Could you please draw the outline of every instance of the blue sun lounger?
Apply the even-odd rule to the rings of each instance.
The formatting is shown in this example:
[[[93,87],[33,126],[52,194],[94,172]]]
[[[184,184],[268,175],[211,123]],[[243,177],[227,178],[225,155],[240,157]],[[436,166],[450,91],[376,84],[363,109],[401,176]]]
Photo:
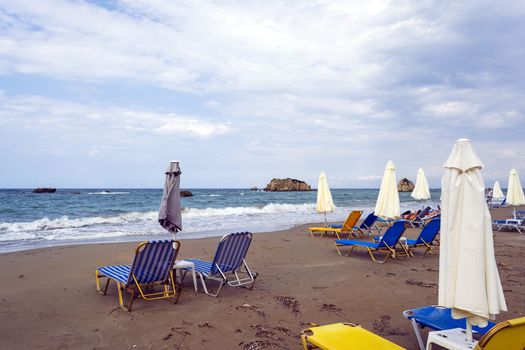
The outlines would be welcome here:
[[[194,263],[195,271],[201,280],[204,292],[209,295],[216,297],[224,284],[235,287],[247,285],[252,288],[258,273],[253,273],[249,268],[245,259],[252,240],[252,233],[248,232],[242,232],[238,233],[233,233],[223,236],[220,241],[212,262],[195,259],[183,259]],[[218,290],[214,293],[209,292],[205,280],[213,280],[219,282]],[[191,271],[191,268],[185,268],[184,277],[187,271]]]
[[[432,246],[434,246],[434,242],[436,241],[436,238],[440,231],[440,217],[438,217],[433,219],[424,226],[421,231],[419,235],[416,240],[410,239],[406,239],[406,244],[408,248],[410,255],[413,256],[412,249],[421,247],[426,249],[423,256],[426,256],[427,253],[433,253]]]
[[[338,254],[341,255],[340,247],[351,247],[347,255],[350,255],[354,248],[361,247],[366,248],[371,259],[375,262],[384,263],[389,257],[396,258],[396,247],[401,237],[405,231],[407,225],[405,220],[398,220],[391,225],[385,232],[379,242],[368,242],[357,240],[336,240],[335,243]],[[385,258],[381,261],[377,261],[372,252],[381,252],[386,253]],[[401,245],[404,252],[408,257],[409,254],[405,247]]]
[[[138,291],[144,300],[152,300],[176,297],[175,302],[177,302],[179,294],[175,284],[173,273],[173,265],[180,248],[180,242],[172,240],[163,240],[161,241],[148,241],[140,243],[136,249],[134,258],[131,265],[116,265],[106,266],[99,268],[95,271],[96,281],[96,288],[101,294],[106,295],[109,284],[111,280],[116,281],[120,308],[129,312],[131,308]],[[128,307],[124,304],[122,290],[128,291],[131,295]],[[107,278],[104,290],[101,289],[100,282],[100,278]],[[156,291],[152,288],[156,286],[163,286],[162,291]]]
[[[424,306],[426,307],[417,308],[403,311],[403,316],[411,321],[411,322],[421,350],[425,350],[425,346],[421,336],[419,328],[423,328],[427,327],[433,330],[444,330],[458,328],[466,329],[466,319],[454,319],[451,315],[451,309],[439,306]],[[474,331],[483,335],[489,331],[496,323],[489,322],[487,326],[482,328],[475,326],[471,327]]]
[[[378,217],[372,211],[359,226],[354,227],[354,230],[361,232],[363,235],[366,233],[370,236],[372,236],[374,230],[378,231],[379,235],[382,232],[380,228],[375,225],[375,223],[378,219]]]

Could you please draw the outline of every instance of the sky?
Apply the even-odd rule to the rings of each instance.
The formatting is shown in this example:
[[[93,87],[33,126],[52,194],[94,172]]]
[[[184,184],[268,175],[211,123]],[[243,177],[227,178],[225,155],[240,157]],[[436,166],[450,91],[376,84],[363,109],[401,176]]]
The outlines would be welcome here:
[[[457,138],[470,138],[484,165],[482,173],[488,187],[497,179],[506,188],[510,168],[516,168],[525,181],[525,2],[484,0],[388,1],[196,1],[124,0],[120,1],[0,0],[0,188],[28,188],[46,186],[65,188],[162,188],[165,170],[171,160],[180,160],[182,188],[236,188],[263,187],[273,178],[295,177],[316,187],[320,171],[325,171],[331,188],[378,188],[387,160],[394,161],[398,180],[405,177],[415,181],[418,168],[423,167],[431,187],[439,187],[444,163]]]

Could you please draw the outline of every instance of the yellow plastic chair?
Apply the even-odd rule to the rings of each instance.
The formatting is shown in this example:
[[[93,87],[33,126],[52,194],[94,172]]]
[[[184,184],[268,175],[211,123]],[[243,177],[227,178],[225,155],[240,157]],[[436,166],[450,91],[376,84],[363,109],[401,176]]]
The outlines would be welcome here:
[[[406,349],[395,344],[357,325],[346,323],[336,323],[322,326],[317,326],[303,330],[301,334],[301,339],[304,350],[319,348],[325,350],[406,350]]]
[[[314,232],[321,232],[320,237],[329,232],[335,233],[338,239],[341,239],[339,235],[341,233],[348,233],[348,238],[352,234],[358,236],[357,229],[355,229],[357,223],[361,216],[364,211],[359,211],[353,210],[348,216],[346,220],[343,225],[334,225],[326,227],[309,227],[310,233],[313,238],[314,236]]]
[[[519,318],[513,319],[496,324],[492,329],[485,334],[475,346],[474,350],[525,350],[525,317],[521,317]]]

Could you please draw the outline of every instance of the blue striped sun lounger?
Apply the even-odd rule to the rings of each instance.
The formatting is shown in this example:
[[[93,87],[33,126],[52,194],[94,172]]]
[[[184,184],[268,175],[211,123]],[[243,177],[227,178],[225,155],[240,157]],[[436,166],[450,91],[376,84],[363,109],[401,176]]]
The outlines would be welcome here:
[[[242,232],[238,233],[234,233],[223,236],[220,241],[212,262],[198,259],[184,259],[194,264],[195,271],[200,278],[205,293],[215,297],[219,294],[221,289],[224,284],[234,287],[249,285],[249,289],[253,287],[257,274],[252,272],[249,268],[245,259],[252,240],[252,233],[248,232]],[[206,284],[205,280],[213,280],[220,283],[215,293],[209,291]],[[186,268],[185,273],[192,269]]]
[[[421,349],[421,350],[425,350],[425,347],[419,328],[423,328],[427,327],[432,330],[444,330],[457,328],[466,329],[466,318],[458,319],[452,318],[451,309],[439,306],[427,306],[418,308],[403,311],[403,316],[411,321],[414,331]],[[474,331],[483,335],[489,331],[496,323],[489,322],[487,326],[482,328],[475,326],[471,327]]]
[[[120,307],[126,311],[130,311],[134,300],[139,295],[146,300],[152,300],[170,298],[176,298],[175,303],[178,299],[179,293],[176,287],[173,272],[173,265],[180,248],[180,242],[172,240],[164,240],[160,241],[148,241],[140,243],[136,249],[134,258],[130,265],[118,265],[104,266],[99,268],[95,271],[96,279],[96,288],[101,294],[106,295],[111,280],[116,281]],[[128,306],[124,304],[122,290],[128,291],[131,295]],[[101,289],[100,278],[107,278],[106,284],[104,290]],[[162,291],[154,291],[157,286],[162,286]]]

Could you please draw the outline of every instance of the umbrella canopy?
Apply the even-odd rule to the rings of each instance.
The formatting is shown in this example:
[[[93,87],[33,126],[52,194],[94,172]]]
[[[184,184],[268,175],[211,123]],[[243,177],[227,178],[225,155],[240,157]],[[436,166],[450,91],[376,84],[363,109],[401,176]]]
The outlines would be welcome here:
[[[317,195],[316,212],[325,214],[325,225],[326,223],[326,213],[334,211],[335,208],[330,190],[328,184],[326,174],[323,172],[321,172],[319,178],[317,191]]]
[[[481,173],[482,163],[474,151],[469,139],[459,139],[455,144],[449,157],[444,165],[445,171],[442,181],[442,210],[440,235],[441,239],[440,247],[439,274],[439,305],[452,308],[452,316],[456,318],[468,317],[468,325],[486,325],[487,320],[500,312],[507,310],[504,296],[498,272],[494,253],[493,236],[490,213],[485,200],[485,187]]]
[[[425,176],[424,172],[422,168],[419,168],[417,174],[416,183],[413,191],[411,195],[411,197],[412,197],[417,200],[421,200],[430,199],[431,197],[427,180]]]
[[[523,189],[520,182],[519,176],[516,170],[512,169],[509,174],[509,179],[506,200],[508,204],[515,205],[520,205],[525,204],[525,197]]]
[[[181,207],[180,196],[180,175],[181,173],[178,161],[172,161],[165,173],[166,175],[164,190],[158,217],[159,222],[162,227],[174,234],[182,229]]]
[[[504,198],[504,195],[501,188],[499,181],[495,181],[493,188],[492,198],[494,199],[501,200]]]
[[[375,215],[387,218],[395,219],[400,217],[400,204],[395,173],[395,167],[393,161],[388,161],[386,165],[375,209]]]

